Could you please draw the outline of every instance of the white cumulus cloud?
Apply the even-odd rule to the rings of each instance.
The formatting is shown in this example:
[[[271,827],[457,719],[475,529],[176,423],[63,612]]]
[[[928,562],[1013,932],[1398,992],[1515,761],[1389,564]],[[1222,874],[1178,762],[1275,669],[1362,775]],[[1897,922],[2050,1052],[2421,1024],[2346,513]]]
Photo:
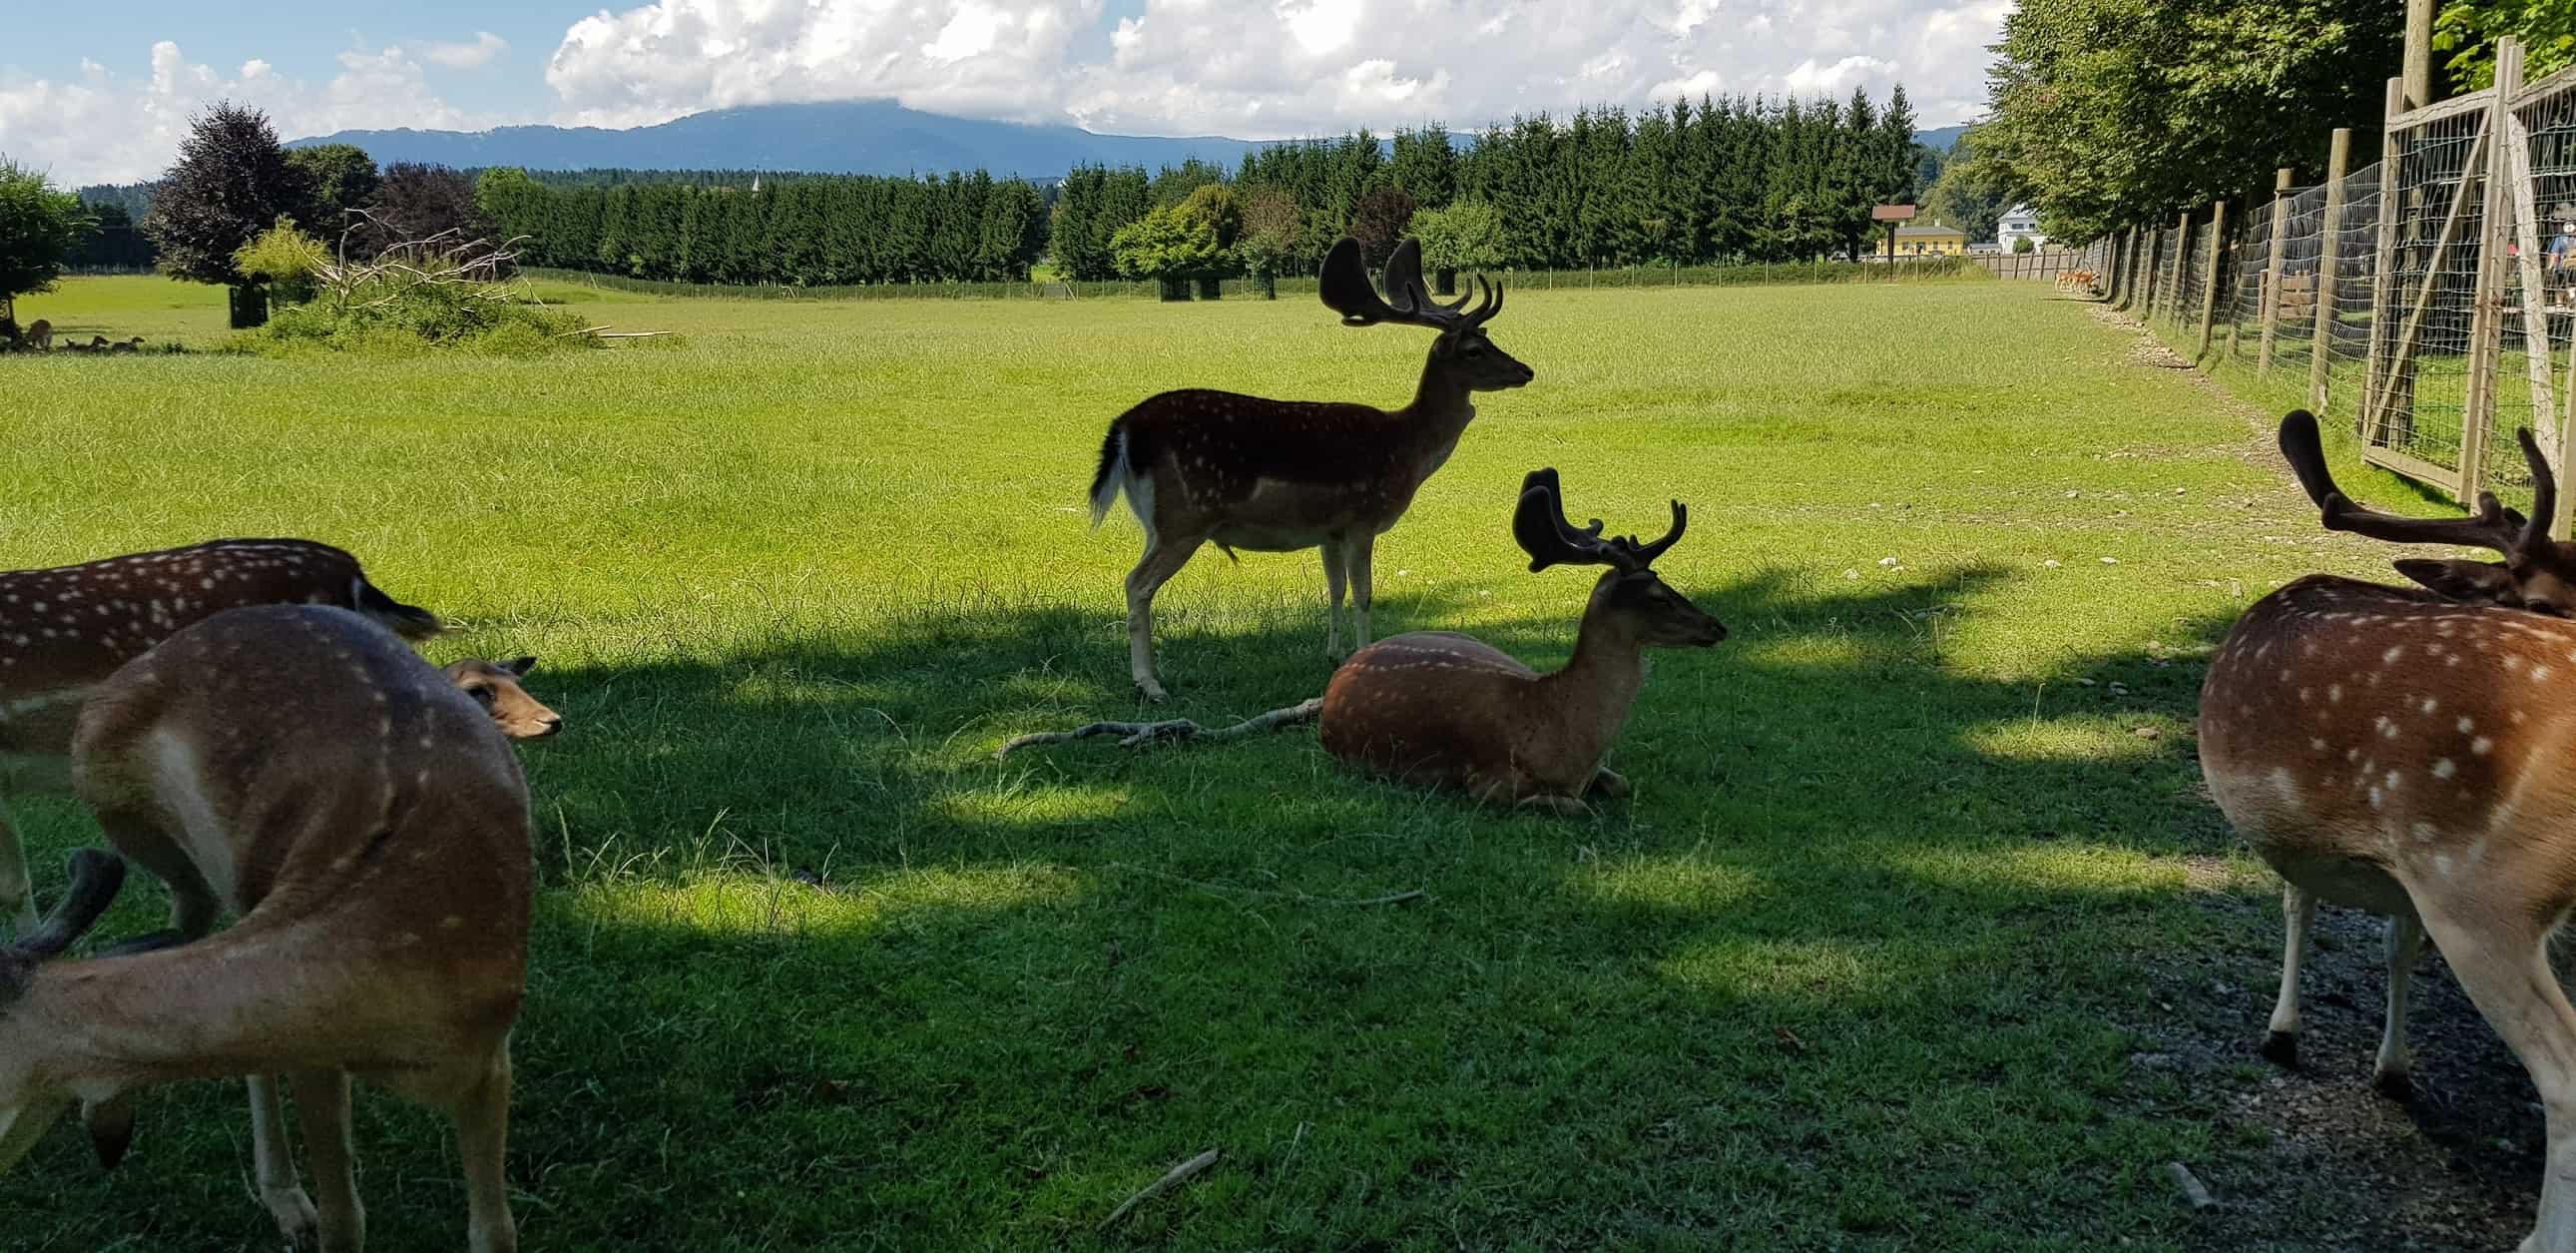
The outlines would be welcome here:
[[[471,42],[433,42],[418,46],[418,55],[423,59],[448,68],[462,70],[479,69],[491,63],[509,48],[506,40],[490,32],[478,32]]]
[[[441,102],[428,88],[420,63],[401,48],[338,54],[338,72],[321,83],[292,78],[256,57],[230,72],[187,60],[177,43],[165,39],[150,46],[148,74],[123,75],[96,61],[84,60],[77,74],[57,80],[0,72],[0,154],[50,174],[58,186],[155,178],[173,161],[192,116],[225,99],[264,110],[283,139],[348,129],[398,126],[464,128],[493,123]]]

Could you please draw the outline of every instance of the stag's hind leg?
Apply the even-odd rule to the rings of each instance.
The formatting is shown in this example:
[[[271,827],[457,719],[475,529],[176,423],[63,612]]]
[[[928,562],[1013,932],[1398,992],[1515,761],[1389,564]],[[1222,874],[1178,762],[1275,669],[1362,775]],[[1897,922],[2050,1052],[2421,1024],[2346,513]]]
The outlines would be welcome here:
[[[1343,656],[1339,641],[1339,630],[1346,590],[1346,572],[1343,547],[1340,540],[1328,539],[1319,548],[1327,584],[1327,609],[1328,639],[1325,652],[1328,660],[1339,661]]]
[[[1345,559],[1345,564],[1351,586],[1354,610],[1355,649],[1367,647],[1371,640],[1371,615],[1373,604],[1373,547],[1375,535],[1364,532],[1351,537]]]
[[[2424,928],[2412,911],[2389,918],[2385,952],[2388,978],[2385,1025],[2373,1075],[2374,1086],[2383,1094],[2402,1101],[2411,1095],[2411,1056],[2406,1033],[2406,1017],[2411,977],[2424,940]]]
[[[2300,1028],[2298,985],[2300,969],[2316,910],[2315,896],[2285,879],[2283,886],[2285,933],[2282,978],[2267,1037],[2261,1051],[2264,1057],[2280,1065],[2295,1066],[2297,1059],[2297,1039]]]
[[[1206,541],[1206,536],[1166,537],[1149,531],[1145,552],[1126,580],[1129,611],[1131,671],[1135,684],[1149,700],[1163,701],[1167,694],[1156,678],[1152,652],[1152,601],[1162,585],[1185,564]]]
[[[364,1244],[365,1212],[357,1192],[351,1133],[351,1084],[346,1071],[298,1072],[293,1080],[299,1127],[318,1199],[314,1209],[323,1253],[359,1253]]]

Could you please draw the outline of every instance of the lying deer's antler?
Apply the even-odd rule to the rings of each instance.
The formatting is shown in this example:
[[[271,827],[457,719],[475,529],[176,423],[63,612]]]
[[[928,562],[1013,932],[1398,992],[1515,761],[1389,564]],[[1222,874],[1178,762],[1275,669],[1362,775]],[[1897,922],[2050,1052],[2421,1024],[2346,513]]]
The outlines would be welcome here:
[[[1557,472],[1551,467],[1528,473],[1513,518],[1514,538],[1531,558],[1530,569],[1533,573],[1555,564],[1605,564],[1632,573],[1648,570],[1653,561],[1678,542],[1687,529],[1687,509],[1679,500],[1670,501],[1674,524],[1663,538],[1642,544],[1632,536],[1603,539],[1601,520],[1592,519],[1587,527],[1577,528],[1567,520],[1562,509]]]

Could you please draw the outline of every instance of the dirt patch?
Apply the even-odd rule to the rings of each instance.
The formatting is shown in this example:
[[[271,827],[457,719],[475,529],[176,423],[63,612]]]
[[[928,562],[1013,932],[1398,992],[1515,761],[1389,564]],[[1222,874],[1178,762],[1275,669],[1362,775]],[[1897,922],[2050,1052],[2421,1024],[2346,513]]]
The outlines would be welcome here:
[[[2153,1105],[2175,1102],[2219,1131],[2219,1148],[2209,1160],[2186,1163],[2219,1202],[2196,1217],[2191,1248],[2509,1250],[2527,1234],[2536,1207],[2546,1152],[2543,1119],[2529,1078],[2429,947],[2417,970],[2408,1020],[2415,1054],[2414,1094],[2403,1103],[2378,1094],[2370,1082],[2384,1004],[2383,921],[2355,910],[2320,909],[2317,947],[2304,966],[2300,1055],[2296,1068],[2276,1067],[2258,1055],[2277,984],[2278,905],[2213,893],[2198,897],[2206,907],[2272,937],[2270,954],[2139,955],[2160,1004],[2174,1011],[2165,1021],[2134,1029],[2147,1042],[2133,1058],[2132,1095]]]

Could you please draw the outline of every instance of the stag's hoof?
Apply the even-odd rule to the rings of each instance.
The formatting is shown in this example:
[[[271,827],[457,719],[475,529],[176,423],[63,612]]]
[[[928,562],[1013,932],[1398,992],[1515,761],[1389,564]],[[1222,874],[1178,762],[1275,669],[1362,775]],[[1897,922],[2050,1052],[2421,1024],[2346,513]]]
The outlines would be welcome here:
[[[2413,1095],[2413,1091],[2410,1073],[2405,1071],[2381,1071],[2374,1074],[2372,1087],[2384,1097],[2402,1103],[2409,1102]]]
[[[2263,1057],[2283,1067],[2296,1067],[2298,1059],[2297,1036],[2291,1032],[2274,1031],[2269,1033],[2260,1051]]]
[[[318,1213],[308,1193],[301,1186],[264,1190],[263,1199],[288,1247],[298,1250],[318,1248],[320,1235]]]
[[[1596,774],[1591,786],[1592,791],[1606,798],[1623,800],[1631,794],[1632,789],[1628,780],[1614,771],[1603,769]]]
[[[1141,697],[1146,701],[1159,704],[1167,700],[1169,694],[1158,682],[1151,678],[1138,678],[1135,683]]]

